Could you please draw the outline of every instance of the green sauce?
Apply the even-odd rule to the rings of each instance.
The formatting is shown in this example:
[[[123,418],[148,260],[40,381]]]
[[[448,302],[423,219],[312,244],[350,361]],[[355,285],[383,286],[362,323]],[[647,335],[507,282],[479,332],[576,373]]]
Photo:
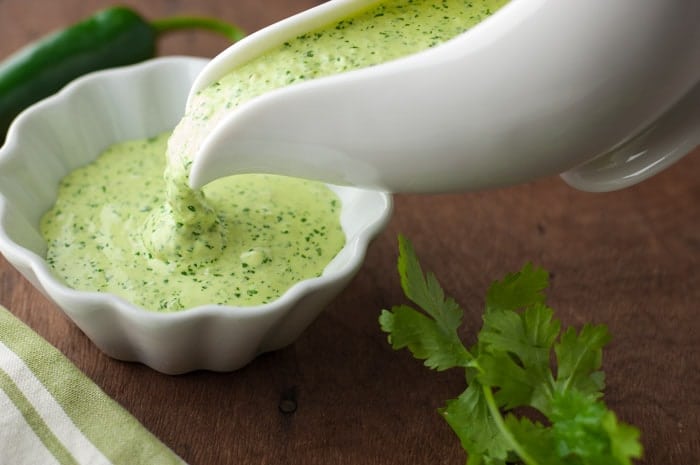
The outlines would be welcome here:
[[[186,184],[193,154],[216,123],[243,102],[274,89],[304,81],[382,63],[429,48],[462,33],[504,4],[508,0],[443,0],[389,0],[370,7],[351,17],[288,41],[236,69],[195,96],[172,135],[118,144],[103,153],[95,162],[70,174],[62,181],[56,205],[42,218],[42,232],[48,243],[47,262],[73,288],[116,293],[145,308],[158,311],[174,311],[205,304],[255,305],[273,301],[298,281],[318,275],[344,245],[344,234],[339,224],[340,200],[323,184],[297,179],[259,175],[232,176],[193,192]]]
[[[345,237],[338,220],[341,205],[336,195],[323,184],[299,179],[261,175],[234,176],[214,182],[203,189],[209,204],[226,234],[226,242],[217,259],[203,265],[175,255],[170,261],[152,256],[146,244],[153,235],[170,235],[184,224],[152,230],[149,222],[153,209],[163,208],[165,187],[163,177],[165,145],[168,133],[149,140],[124,142],[111,147],[94,162],[69,174],[61,183],[57,204],[42,219],[42,232],[49,240],[47,261],[72,288],[116,293],[147,309],[163,311],[177,310],[204,304],[254,305],[273,301],[295,282],[318,275],[344,244]],[[192,241],[191,247],[206,247],[202,241]]]
[[[155,221],[169,225],[189,214],[183,206],[193,206],[201,213],[197,223],[189,223],[196,233],[196,239],[217,245],[222,234],[204,196],[188,188],[188,175],[193,156],[206,136],[220,120],[244,102],[269,91],[299,82],[375,65],[406,56],[429,48],[453,38],[481,21],[508,1],[506,0],[391,0],[380,2],[357,13],[353,16],[292,39],[241,66],[197,94],[189,104],[185,115],[176,128],[168,144],[166,176],[168,188],[166,199],[168,207],[161,212],[170,218],[161,217]],[[175,244],[189,244],[194,238],[189,230],[178,237],[168,237],[168,242],[153,242],[151,252],[163,258]],[[205,260],[215,257],[218,249],[212,249],[210,254],[198,258]]]

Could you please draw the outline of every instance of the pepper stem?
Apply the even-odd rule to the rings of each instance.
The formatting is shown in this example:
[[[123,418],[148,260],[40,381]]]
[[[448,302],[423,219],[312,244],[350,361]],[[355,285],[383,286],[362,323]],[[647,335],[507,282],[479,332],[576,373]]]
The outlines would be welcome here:
[[[201,29],[210,31],[224,36],[235,42],[246,36],[245,32],[229,23],[212,18],[207,17],[187,16],[173,16],[166,18],[152,21],[151,25],[155,30],[158,35],[178,30],[187,29]]]

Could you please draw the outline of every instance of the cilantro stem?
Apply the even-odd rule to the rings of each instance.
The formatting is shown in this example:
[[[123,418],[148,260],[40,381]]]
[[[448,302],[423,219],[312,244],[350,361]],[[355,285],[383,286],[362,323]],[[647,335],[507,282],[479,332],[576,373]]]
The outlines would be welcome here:
[[[482,391],[494,421],[503,436],[507,441],[515,452],[526,465],[538,465],[537,461],[531,457],[521,445],[513,436],[510,431],[506,426],[502,415],[497,405],[491,388],[482,384]]]

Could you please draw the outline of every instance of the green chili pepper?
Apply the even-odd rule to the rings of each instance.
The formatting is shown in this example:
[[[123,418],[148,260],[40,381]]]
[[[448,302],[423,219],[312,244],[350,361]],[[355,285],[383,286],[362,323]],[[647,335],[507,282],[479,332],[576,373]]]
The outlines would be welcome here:
[[[195,17],[174,17],[148,22],[133,10],[120,6],[106,9],[70,27],[42,38],[18,51],[0,65],[0,146],[3,142],[7,129],[14,118],[26,107],[56,92],[73,79],[92,71],[136,63],[155,56],[157,38],[166,32],[188,28],[206,29],[224,35],[234,41],[243,37],[243,31],[229,24],[211,18]]]

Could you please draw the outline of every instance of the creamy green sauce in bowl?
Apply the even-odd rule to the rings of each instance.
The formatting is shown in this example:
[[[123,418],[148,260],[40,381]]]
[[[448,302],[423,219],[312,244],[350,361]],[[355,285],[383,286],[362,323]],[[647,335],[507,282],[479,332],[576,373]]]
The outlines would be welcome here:
[[[149,219],[153,209],[163,208],[164,186],[163,175],[165,145],[168,133],[148,140],[124,142],[111,147],[96,162],[74,171],[62,180],[57,203],[43,218],[41,228],[43,235],[49,239],[47,262],[72,288],[114,293],[150,310],[175,311],[208,303],[237,306],[260,305],[274,300],[295,283],[319,275],[344,244],[345,236],[339,222],[341,205],[337,196],[323,184],[299,179],[262,175],[237,176],[218,180],[204,188],[207,200],[226,234],[226,241],[216,260],[205,263],[187,260],[189,256],[201,256],[201,251],[184,252],[172,260],[163,260],[149,253],[147,243],[154,234],[174,234],[169,226],[153,230]],[[192,241],[191,247],[203,246],[201,241]],[[173,224],[174,229],[187,227]]]
[[[154,311],[175,311],[207,304],[246,306],[264,304],[277,299],[296,282],[319,275],[344,244],[345,236],[338,220],[342,206],[332,190],[323,184],[297,179],[260,175],[244,175],[221,179],[199,191],[188,188],[187,177],[193,155],[215,123],[246,101],[271,90],[304,81],[377,64],[415,53],[453,38],[497,10],[506,0],[463,1],[392,0],[381,2],[350,17],[288,41],[236,69],[198,94],[187,108],[185,116],[172,133],[146,140],[125,142],[108,149],[95,162],[70,174],[63,180],[56,205],[42,218],[42,232],[48,243],[47,262],[71,288],[115,293],[142,307]]]

